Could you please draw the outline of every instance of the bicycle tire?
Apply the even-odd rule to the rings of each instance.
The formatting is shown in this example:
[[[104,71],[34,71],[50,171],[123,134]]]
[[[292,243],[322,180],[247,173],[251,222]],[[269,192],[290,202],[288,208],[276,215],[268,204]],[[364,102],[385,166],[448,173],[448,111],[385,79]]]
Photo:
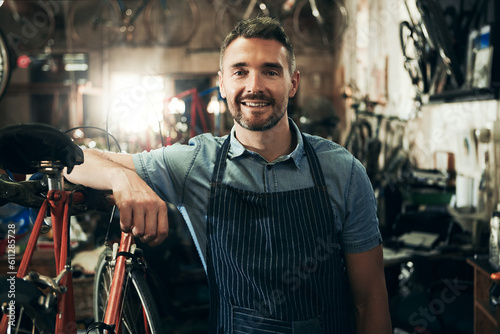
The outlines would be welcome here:
[[[361,148],[362,146],[360,136],[358,133],[358,129],[356,124],[352,122],[351,127],[351,128],[345,141],[344,147],[355,157],[358,158],[360,154]]]
[[[297,38],[303,45],[314,49],[334,51],[338,49],[342,44],[343,36],[348,26],[348,14],[344,5],[338,0],[325,1],[321,0],[302,0],[297,5],[293,13],[293,29]],[[314,3],[317,8],[317,12],[313,9]]]
[[[174,47],[187,45],[195,35],[198,30],[200,22],[200,16],[197,4],[194,0],[179,1],[151,0],[147,5],[143,14],[144,23],[149,39],[154,43],[163,46],[167,46]]]
[[[237,23],[243,19],[252,18],[262,16],[270,16],[270,13],[266,6],[260,7],[255,5],[251,8],[248,7],[251,5],[251,0],[249,1],[230,1],[220,5],[216,12],[215,19],[215,30],[217,37],[218,35],[219,42],[223,42],[228,33],[232,31]]]
[[[0,31],[0,101],[5,93],[9,84],[12,71],[11,61],[11,56],[10,49],[8,45],[4,35],[2,31]]]
[[[345,142],[345,148],[357,159],[366,167],[366,161],[368,141],[372,136],[372,129],[370,123],[367,121],[362,120],[351,123],[351,128]]]
[[[56,22],[54,14],[50,6],[41,1],[40,2],[30,1],[7,1],[0,9],[0,21],[3,27],[8,27],[7,37],[12,47],[18,52],[30,52],[40,50],[54,37]]]
[[[15,317],[14,326],[6,331],[9,333],[27,333],[50,334],[55,333],[55,324],[56,314],[54,309],[47,310],[39,304],[39,300],[45,296],[36,286],[19,278],[15,278],[13,285],[7,280],[8,276],[0,276],[0,305],[2,305],[2,311],[10,312],[4,308],[8,306],[10,301],[15,300]]]
[[[424,94],[429,91],[429,85],[427,73],[427,63],[423,58],[424,50],[422,50],[423,46],[420,46],[415,39],[416,32],[412,25],[407,21],[402,21],[399,26],[399,33],[401,49],[404,57],[404,68],[408,71],[412,84],[415,86],[419,93]]]
[[[121,316],[122,333],[138,334],[145,333],[164,333],[160,316],[152,293],[146,280],[145,273],[132,265],[132,268],[127,268],[124,286],[124,292]],[[104,319],[113,274],[114,270],[109,262],[110,249],[105,249],[99,257],[94,283],[93,295],[94,307],[94,317],[97,322],[102,322]],[[144,313],[147,318],[148,332],[145,328]]]
[[[73,1],[69,10],[68,19],[68,24],[72,39],[79,45],[93,49],[101,48],[115,44],[123,34],[120,30],[122,14],[119,6],[115,0],[88,0],[86,1]]]

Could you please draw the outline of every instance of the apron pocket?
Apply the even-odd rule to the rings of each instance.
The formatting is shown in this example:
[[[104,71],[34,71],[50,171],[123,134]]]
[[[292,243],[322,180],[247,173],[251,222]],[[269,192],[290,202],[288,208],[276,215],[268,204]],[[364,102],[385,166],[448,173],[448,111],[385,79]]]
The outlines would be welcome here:
[[[269,334],[273,333],[278,334],[318,334],[322,333],[320,317],[307,320],[290,322],[264,317],[256,311],[239,307],[233,307],[233,333],[238,334]]]

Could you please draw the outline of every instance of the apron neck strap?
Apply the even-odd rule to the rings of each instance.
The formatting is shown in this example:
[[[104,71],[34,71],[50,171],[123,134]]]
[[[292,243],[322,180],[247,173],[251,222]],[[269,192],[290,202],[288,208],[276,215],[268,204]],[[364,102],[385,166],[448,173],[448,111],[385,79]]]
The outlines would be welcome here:
[[[326,184],[323,172],[318,158],[312,146],[306,138],[302,132],[299,134],[301,134],[303,141],[304,148],[309,162],[310,166],[311,173],[316,186],[326,187]]]

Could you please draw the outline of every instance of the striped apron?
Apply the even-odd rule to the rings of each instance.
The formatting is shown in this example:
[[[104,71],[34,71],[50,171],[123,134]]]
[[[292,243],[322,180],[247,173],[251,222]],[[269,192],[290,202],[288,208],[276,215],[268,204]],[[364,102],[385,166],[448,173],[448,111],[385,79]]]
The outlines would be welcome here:
[[[304,144],[315,186],[310,188],[271,193],[258,193],[234,188],[222,183],[230,141],[229,135],[217,156],[211,183],[211,196],[208,209],[207,269],[210,294],[210,323],[211,333],[288,333],[292,334],[331,333],[350,333],[350,304],[347,299],[348,289],[344,264],[334,223],[334,214],[325,183],[323,173],[316,154],[304,136]]]

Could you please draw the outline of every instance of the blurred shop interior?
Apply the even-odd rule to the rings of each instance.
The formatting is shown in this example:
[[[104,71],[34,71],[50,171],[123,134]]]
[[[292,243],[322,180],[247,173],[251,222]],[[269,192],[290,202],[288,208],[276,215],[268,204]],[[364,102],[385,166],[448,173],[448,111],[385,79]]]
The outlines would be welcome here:
[[[384,260],[394,333],[493,333],[500,325],[499,298],[500,266],[498,255],[498,213],[500,177],[500,3],[496,0],[261,0],[255,1],[209,0],[170,1],[168,11],[163,8],[165,1],[145,0],[73,1],[63,0],[5,0],[0,8],[1,55],[0,64],[0,128],[22,123],[45,123],[65,131],[80,146],[133,153],[184,142],[205,131],[221,137],[229,133],[233,122],[218,91],[219,46],[225,36],[240,18],[267,14],[280,19],[294,46],[301,78],[298,94],[289,101],[289,114],[304,132],[322,136],[347,147],[365,166],[377,196],[380,227],[384,240]],[[203,267],[181,216],[173,212],[172,234],[163,245],[153,249],[141,244],[148,260],[168,289],[167,297],[178,311],[168,316],[176,333],[205,333],[208,313],[208,291]],[[82,302],[77,313],[83,327],[93,319],[91,295],[95,263],[106,231],[99,215],[90,213],[77,218],[71,244],[74,263],[79,269],[73,273]],[[40,241],[35,259],[42,270],[53,262],[49,235]],[[1,223],[12,221],[5,208],[0,207]],[[23,237],[18,238],[18,257],[23,255]],[[22,228],[29,234],[29,224]]]

